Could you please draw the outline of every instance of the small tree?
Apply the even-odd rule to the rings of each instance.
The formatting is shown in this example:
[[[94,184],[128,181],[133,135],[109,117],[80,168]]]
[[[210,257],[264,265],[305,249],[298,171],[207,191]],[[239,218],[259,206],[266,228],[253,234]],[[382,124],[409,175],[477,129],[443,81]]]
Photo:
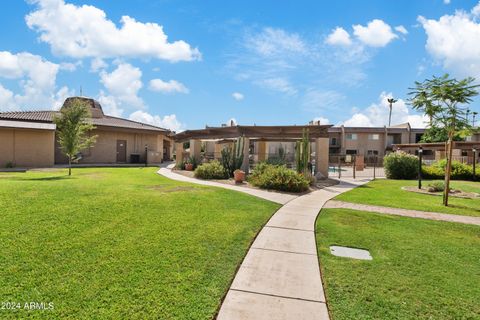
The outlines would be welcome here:
[[[478,95],[477,86],[472,83],[476,80],[471,77],[461,80],[451,79],[447,73],[441,77],[433,77],[433,79],[427,79],[422,82],[415,82],[415,86],[409,94],[411,97],[409,100],[413,108],[422,112],[430,118],[430,128],[441,128],[446,131],[447,135],[446,151],[447,161],[447,166],[445,172],[445,187],[443,201],[444,206],[448,206],[449,187],[452,163],[452,146],[454,138],[459,132],[464,132],[472,129],[467,118],[467,109],[465,105],[469,104],[474,96]]]
[[[92,146],[95,142],[97,136],[89,136],[89,132],[95,128],[88,120],[91,116],[87,103],[79,99],[72,99],[69,103],[62,108],[60,116],[55,116],[53,120],[57,127],[58,142],[60,143],[61,149],[68,159],[69,169],[69,177],[71,174],[71,163],[75,160],[78,153],[82,150]]]

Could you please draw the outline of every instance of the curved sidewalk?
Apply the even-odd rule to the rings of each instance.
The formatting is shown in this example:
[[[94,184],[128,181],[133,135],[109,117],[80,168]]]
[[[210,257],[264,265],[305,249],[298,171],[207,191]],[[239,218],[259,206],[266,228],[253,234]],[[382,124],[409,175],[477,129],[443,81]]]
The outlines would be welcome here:
[[[177,174],[166,168],[161,168],[158,173],[175,180],[220,187],[247,193],[285,205],[274,214],[260,232],[250,248],[235,277],[220,309],[217,319],[239,320],[280,319],[329,319],[321,278],[314,231],[316,218],[320,210],[327,201],[339,194],[348,191],[370,180],[342,180],[340,184],[322,189],[299,197],[295,196],[253,189],[194,179]]]
[[[272,192],[244,187],[226,184],[205,180],[201,180],[184,176],[176,173],[171,170],[172,165],[167,166],[159,169],[157,173],[173,180],[193,183],[202,185],[218,187],[241,192],[245,193],[268,200],[274,202],[278,203],[282,205],[298,197],[299,196],[276,192]]]

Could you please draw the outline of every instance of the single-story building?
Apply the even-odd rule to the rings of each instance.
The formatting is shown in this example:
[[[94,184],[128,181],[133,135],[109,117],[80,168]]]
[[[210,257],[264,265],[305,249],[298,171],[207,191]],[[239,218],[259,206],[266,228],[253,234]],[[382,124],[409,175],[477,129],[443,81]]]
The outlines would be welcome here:
[[[153,164],[172,159],[173,143],[171,138],[172,132],[163,128],[126,119],[105,115],[99,102],[93,99],[84,97],[71,97],[66,100],[63,106],[67,105],[70,99],[81,99],[89,105],[92,117],[91,121],[95,128],[90,134],[98,136],[95,145],[80,153],[78,164],[122,164],[140,162]],[[0,113],[0,167],[10,166],[25,167],[50,167],[56,164],[67,164],[67,159],[62,153],[56,137],[56,126],[53,122],[54,116],[60,113],[57,111],[16,111]]]

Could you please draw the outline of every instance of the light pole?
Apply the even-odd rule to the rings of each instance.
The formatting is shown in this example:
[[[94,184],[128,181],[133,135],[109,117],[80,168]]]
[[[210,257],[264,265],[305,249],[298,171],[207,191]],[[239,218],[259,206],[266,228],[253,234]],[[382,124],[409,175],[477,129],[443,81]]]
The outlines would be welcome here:
[[[475,121],[476,115],[479,113],[475,111],[473,113],[472,111],[473,118],[472,123],[472,127],[475,127]]]
[[[422,164],[423,148],[421,147],[419,147],[418,153],[419,157],[418,168],[418,189],[421,189],[422,187]]]
[[[389,104],[389,128],[391,125],[391,118],[393,103],[396,103],[397,101],[396,99],[392,98],[388,98],[387,100]]]
[[[473,153],[473,162],[472,166],[473,172],[473,181],[477,180],[476,179],[476,155],[477,151],[475,147],[472,149]]]
[[[148,163],[148,145],[145,145],[145,167],[147,167]]]

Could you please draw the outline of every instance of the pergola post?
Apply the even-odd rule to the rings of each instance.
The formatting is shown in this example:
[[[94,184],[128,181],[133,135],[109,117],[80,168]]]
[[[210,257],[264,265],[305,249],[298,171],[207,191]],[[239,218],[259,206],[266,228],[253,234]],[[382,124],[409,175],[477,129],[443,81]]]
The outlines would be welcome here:
[[[265,141],[258,141],[257,150],[258,158],[258,162],[265,161],[266,159],[266,146],[267,142]]]
[[[221,151],[223,150],[224,146],[224,144],[220,143],[215,143],[214,155],[214,159],[219,160],[220,160],[222,156],[221,155]]]
[[[315,155],[316,173],[318,174],[319,173],[322,177],[326,178],[328,177],[329,159],[329,139],[327,138],[317,138],[315,141]]]
[[[192,156],[198,161],[200,160],[201,152],[201,140],[193,139],[191,139],[190,142],[190,157],[192,157]]]
[[[183,163],[183,142],[176,142],[178,143],[174,143],[175,147],[176,157],[176,165],[181,165],[179,164]]]
[[[244,137],[243,156],[243,160],[241,168],[241,170],[248,174],[249,168],[249,138]]]

